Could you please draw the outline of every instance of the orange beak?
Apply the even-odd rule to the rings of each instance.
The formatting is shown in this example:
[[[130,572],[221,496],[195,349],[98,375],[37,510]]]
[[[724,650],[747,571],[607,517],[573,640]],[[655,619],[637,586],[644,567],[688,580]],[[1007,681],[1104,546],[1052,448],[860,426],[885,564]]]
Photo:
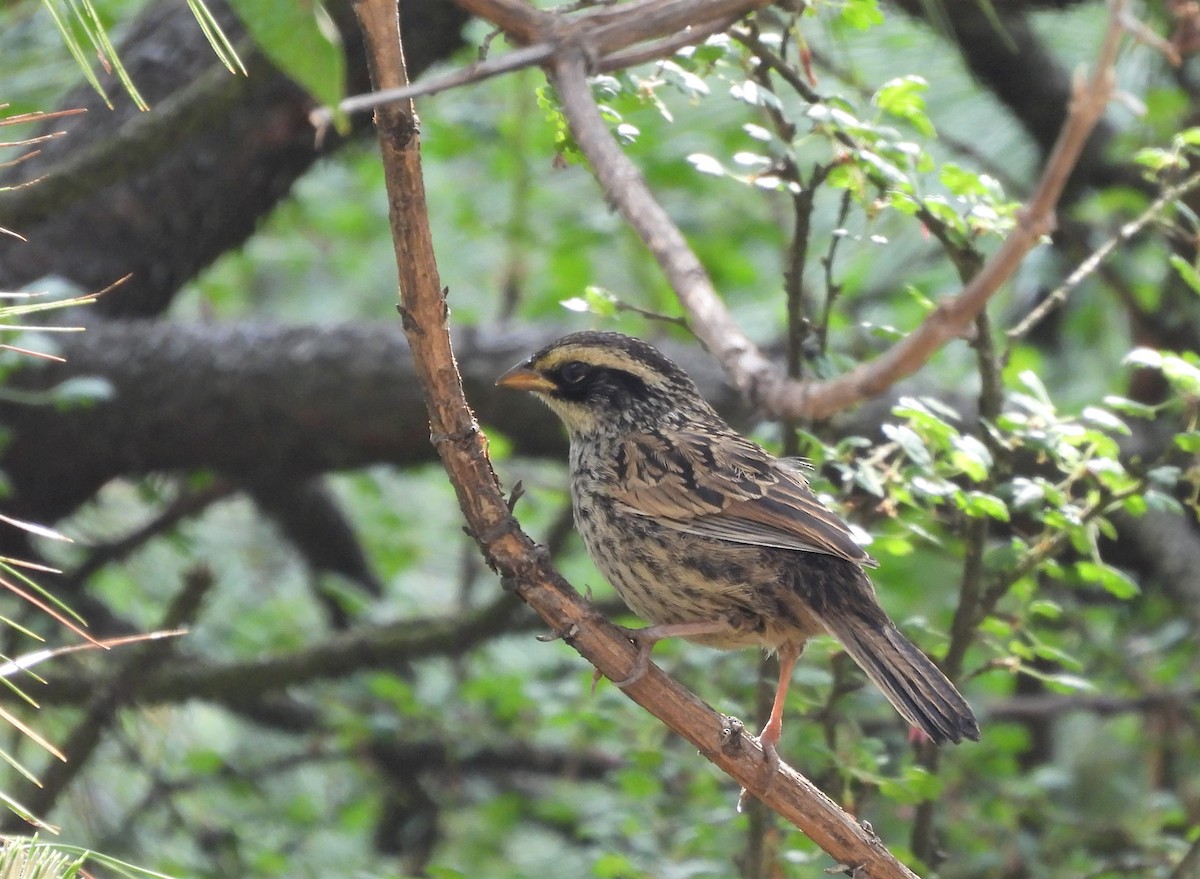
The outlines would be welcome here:
[[[499,377],[496,382],[496,386],[517,390],[538,393],[550,393],[557,389],[555,383],[548,379],[540,373],[522,365],[514,367]]]

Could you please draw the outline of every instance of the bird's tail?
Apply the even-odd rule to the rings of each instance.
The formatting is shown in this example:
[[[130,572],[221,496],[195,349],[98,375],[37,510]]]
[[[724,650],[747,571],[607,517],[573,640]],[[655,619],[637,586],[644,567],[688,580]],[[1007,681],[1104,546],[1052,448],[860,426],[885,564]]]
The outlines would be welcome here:
[[[830,631],[905,719],[925,732],[936,744],[959,743],[964,738],[979,740],[979,726],[969,705],[943,673],[885,617],[878,620],[846,610],[823,618]]]

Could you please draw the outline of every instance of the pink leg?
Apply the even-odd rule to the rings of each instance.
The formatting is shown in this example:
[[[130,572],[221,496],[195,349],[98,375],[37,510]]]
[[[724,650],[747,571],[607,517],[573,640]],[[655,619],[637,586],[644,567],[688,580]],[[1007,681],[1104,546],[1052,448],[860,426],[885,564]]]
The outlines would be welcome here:
[[[779,649],[780,672],[771,713],[758,738],[765,761],[762,779],[765,785],[778,768],[780,761],[776,747],[782,732],[782,716],[791,677],[796,663],[803,649],[803,644],[797,645],[789,644]],[[743,811],[749,792],[744,788],[740,793],[737,808],[739,812]]]
[[[797,645],[788,644],[780,649],[779,654],[780,672],[770,716],[759,735],[758,740],[762,748],[768,774],[773,775],[780,761],[776,747],[782,732],[782,719],[786,697],[795,665],[803,649],[803,644]]]
[[[672,637],[684,637],[720,633],[729,631],[729,624],[723,621],[698,621],[694,622],[654,625],[638,629],[619,627],[639,649],[631,673],[623,680],[613,682],[619,688],[625,688],[640,680],[648,670],[651,651],[658,641]]]
[[[770,716],[759,736],[759,741],[765,751],[769,746],[773,751],[781,736],[782,728],[782,718],[786,697],[795,665],[803,648],[788,644],[779,651],[780,672]]]

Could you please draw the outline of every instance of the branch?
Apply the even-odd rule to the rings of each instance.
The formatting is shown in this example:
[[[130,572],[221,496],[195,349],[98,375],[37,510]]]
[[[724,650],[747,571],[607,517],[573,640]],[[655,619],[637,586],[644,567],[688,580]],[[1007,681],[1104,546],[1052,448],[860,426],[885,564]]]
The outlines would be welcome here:
[[[1156,692],[1134,697],[1126,697],[1098,694],[1076,694],[1068,695],[1052,694],[1015,696],[994,702],[989,706],[988,715],[992,721],[1026,721],[1078,712],[1107,716],[1131,713],[1148,713],[1170,711],[1190,710],[1200,698],[1200,688],[1174,692]]]
[[[348,675],[365,670],[395,668],[402,663],[434,655],[460,655],[476,644],[510,629],[519,603],[505,595],[476,610],[444,616],[412,618],[388,624],[361,627],[336,634],[314,645],[245,660],[220,663],[186,655],[139,670],[138,677],[123,684],[122,701],[124,705],[174,703],[201,698],[219,703],[241,705],[289,687]],[[86,703],[96,689],[95,677],[77,671],[45,676],[45,684],[32,692],[40,705],[73,705]]]
[[[67,760],[50,764],[39,781],[23,779],[11,793],[34,814],[43,815],[48,813],[71,782],[87,764],[89,759],[116,718],[119,709],[128,703],[133,684],[158,665],[174,647],[173,641],[169,639],[149,643],[133,650],[100,685],[89,687],[85,712],[62,746]],[[194,621],[202,600],[213,584],[211,572],[199,567],[185,575],[183,587],[171,604],[163,618],[161,628],[173,629]],[[11,814],[0,820],[0,827],[12,827],[19,817]]]
[[[421,174],[419,148],[411,105],[389,105],[376,112],[400,280],[401,312],[429,409],[431,436],[458,495],[461,508],[491,567],[559,633],[603,674],[617,681],[626,677],[636,658],[635,647],[620,631],[598,615],[552,567],[541,550],[523,533],[508,509],[488,457],[486,441],[464,397],[447,328],[448,310],[434,260]],[[797,772],[782,764],[773,776],[764,777],[764,756],[757,742],[732,732],[734,725],[653,666],[642,679],[622,691],[696,746],[702,754],[761,800],[797,825],[840,863],[849,865],[863,877],[913,877],[875,838]],[[406,82],[394,0],[361,0],[356,7],[365,36],[376,88],[402,87]],[[577,60],[558,64],[582,72]]]
[[[1075,270],[1056,288],[1046,295],[1017,325],[1006,332],[1009,352],[1015,343],[1021,340],[1056,308],[1062,305],[1073,290],[1100,267],[1107,258],[1130,241],[1148,225],[1170,209],[1185,196],[1200,186],[1200,173],[1194,173],[1181,182],[1167,188],[1137,217],[1124,225],[1077,266]]]
[[[131,281],[88,312],[129,317],[163,313],[179,288],[222,253],[240,246],[311,164],[346,142],[335,135],[316,145],[309,115],[314,102],[306,92],[262,57],[225,1],[208,4],[223,30],[232,38],[253,77],[233,76],[221,66],[187,4],[164,0],[145,4],[125,29],[118,51],[153,108],[145,114],[118,96],[113,110],[87,85],[68,94],[60,106],[90,108],[90,112],[54,123],[67,134],[43,145],[38,155],[14,168],[0,168],[0,181],[9,186],[42,176],[40,185],[0,193],[0,225],[28,238],[25,243],[0,234],[0,289],[15,289],[48,275],[61,275],[85,290],[99,289],[130,273]],[[468,16],[445,0],[405,0],[412,47],[410,63],[420,70],[444,58],[461,44],[460,29]],[[348,5],[334,2],[328,10],[345,34],[347,87],[365,89],[366,65]]]
[[[808,384],[794,384],[781,388],[779,395],[768,401],[769,411],[795,418],[822,418],[877,395],[918,370],[945,344],[968,333],[971,323],[1034,246],[1055,227],[1054,208],[1090,134],[1104,112],[1114,87],[1114,66],[1123,31],[1120,17],[1123,3],[1118,0],[1112,6],[1109,25],[1093,72],[1087,82],[1077,81],[1068,116],[1035,191],[1018,216],[1018,224],[999,249],[958,296],[940,302],[924,322],[885,353],[835,379]]]

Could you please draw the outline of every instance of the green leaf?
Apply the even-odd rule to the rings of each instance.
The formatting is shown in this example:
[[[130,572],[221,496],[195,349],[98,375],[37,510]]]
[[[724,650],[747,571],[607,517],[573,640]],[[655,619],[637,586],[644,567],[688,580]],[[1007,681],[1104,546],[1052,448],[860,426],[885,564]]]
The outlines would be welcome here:
[[[970,435],[961,435],[953,439],[953,450],[951,454],[951,462],[972,480],[978,482],[986,478],[992,466],[993,461],[990,453],[980,440]]]
[[[270,61],[324,105],[335,108],[345,95],[345,59],[339,33],[328,13],[318,0],[232,0],[231,5],[249,33]]]
[[[974,518],[988,517],[1005,522],[1009,521],[1010,517],[1007,505],[998,497],[978,491],[958,493],[954,498],[956,505],[968,515]]]
[[[933,136],[935,132],[934,127],[927,114],[925,101],[922,93],[928,90],[929,86],[927,81],[917,75],[909,75],[903,77],[892,79],[879,88],[873,97],[873,101],[881,110],[908,122],[922,134],[926,136]]]
[[[1046,498],[1046,485],[1039,480],[1034,480],[1024,477],[1017,477],[1012,480],[1011,489],[1012,507],[1019,510],[1028,509],[1040,504]]]
[[[1200,368],[1182,357],[1174,355],[1163,355],[1161,368],[1164,376],[1177,391],[1195,397],[1200,395]]]
[[[1173,141],[1181,146],[1200,146],[1200,128],[1194,127],[1183,130],[1174,136]]]
[[[645,875],[625,855],[614,852],[605,852],[599,856],[592,868],[592,875],[599,879],[631,879]]]
[[[1174,438],[1175,445],[1185,452],[1192,453],[1200,453],[1200,431],[1190,431],[1186,433],[1177,434]]]
[[[884,17],[878,6],[877,0],[844,0],[841,9],[840,18],[842,22],[858,30],[866,30],[873,26],[884,23]]]
[[[586,287],[582,297],[575,297],[559,302],[563,307],[575,312],[595,314],[599,316],[610,318],[616,315],[619,301],[615,294],[599,286],[590,285]]]
[[[1193,292],[1200,294],[1200,273],[1194,265],[1190,262],[1177,255],[1171,255],[1168,260],[1172,266]]]
[[[722,163],[713,156],[701,153],[693,153],[687,157],[687,160],[698,172],[714,176],[724,176],[726,171]]]
[[[961,197],[983,195],[986,191],[980,180],[979,174],[952,163],[945,163],[939,170],[939,180],[951,194]]]
[[[1150,368],[1161,368],[1162,362],[1162,354],[1156,350],[1145,348],[1136,348],[1125,356],[1123,363]]]
[[[934,497],[946,497],[956,492],[956,486],[947,480],[920,475],[916,475],[910,481],[911,487],[917,492]]]
[[[1131,434],[1129,427],[1113,413],[1098,407],[1090,406],[1085,408],[1081,414],[1082,419],[1106,430],[1127,435]]]
[[[730,86],[730,93],[734,98],[756,107],[764,107],[782,111],[783,107],[778,96],[753,80],[745,80]]]
[[[1160,148],[1145,148],[1134,152],[1133,161],[1153,171],[1161,172],[1175,167],[1186,166],[1186,161],[1180,156],[1168,150]]]
[[[1050,412],[1054,411],[1052,401],[1044,385],[1038,375],[1030,370],[1025,370],[1018,375],[1018,382],[1043,406],[1049,408]]]
[[[913,462],[921,466],[929,466],[932,462],[932,456],[920,438],[911,428],[902,425],[884,424],[881,429],[884,435],[896,443]]]
[[[1155,407],[1117,395],[1108,395],[1103,398],[1104,405],[1113,410],[1128,416],[1146,419],[1154,419],[1157,414]]]
[[[1080,561],[1075,564],[1076,572],[1086,581],[1098,584],[1115,597],[1124,600],[1128,600],[1140,594],[1140,587],[1131,579],[1121,572],[1107,565],[1091,561]]]
[[[61,409],[68,409],[92,405],[112,398],[115,392],[111,382],[106,378],[99,376],[77,376],[65,380],[53,388],[51,395],[54,404]]]
[[[1054,601],[1038,599],[1030,603],[1028,610],[1031,615],[1054,620],[1061,618],[1063,610],[1061,606]]]

